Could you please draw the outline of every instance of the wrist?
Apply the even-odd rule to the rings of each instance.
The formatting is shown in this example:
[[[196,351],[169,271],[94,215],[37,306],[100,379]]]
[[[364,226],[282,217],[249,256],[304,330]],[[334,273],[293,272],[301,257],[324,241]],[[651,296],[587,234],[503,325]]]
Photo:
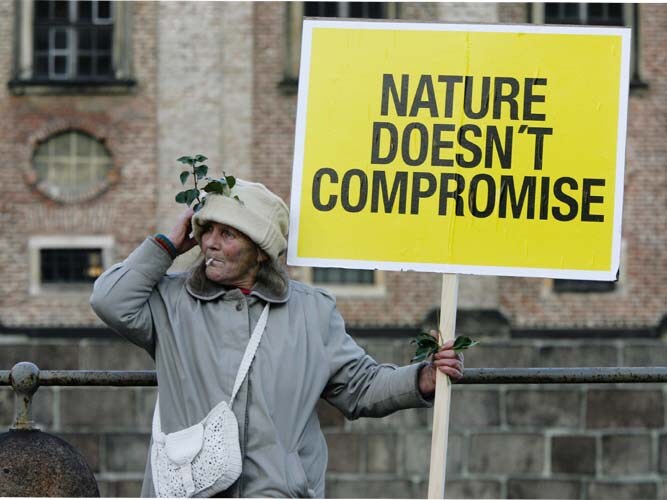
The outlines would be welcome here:
[[[178,251],[170,238],[161,233],[157,233],[154,237],[155,241],[173,258],[175,258],[179,255]]]
[[[433,381],[434,376],[433,371],[433,366],[429,363],[424,363],[419,371],[418,382],[418,387],[421,394],[425,397],[430,397],[434,395],[435,389],[435,385]]]

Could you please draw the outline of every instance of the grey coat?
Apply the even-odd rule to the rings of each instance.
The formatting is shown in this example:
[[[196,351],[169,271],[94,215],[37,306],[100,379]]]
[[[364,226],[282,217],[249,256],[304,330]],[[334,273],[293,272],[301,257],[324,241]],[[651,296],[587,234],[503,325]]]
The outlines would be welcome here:
[[[230,398],[233,382],[250,335],[265,303],[272,303],[267,326],[249,373],[233,405],[233,410],[238,420],[243,466],[241,478],[222,496],[265,497],[323,497],[328,449],[314,408],[321,396],[351,419],[363,416],[380,417],[404,408],[430,406],[417,389],[420,364],[402,367],[377,363],[361,349],[347,333],[333,298],[323,291],[286,279],[282,293],[260,281],[247,296],[237,289],[225,289],[206,280],[194,280],[197,273],[165,274],[173,259],[149,237],[125,261],[110,268],[96,281],[91,299],[93,309],[105,323],[132,342],[147,350],[155,358],[163,432],[170,433],[200,422],[217,403]],[[154,496],[150,467],[148,462],[141,496]]]

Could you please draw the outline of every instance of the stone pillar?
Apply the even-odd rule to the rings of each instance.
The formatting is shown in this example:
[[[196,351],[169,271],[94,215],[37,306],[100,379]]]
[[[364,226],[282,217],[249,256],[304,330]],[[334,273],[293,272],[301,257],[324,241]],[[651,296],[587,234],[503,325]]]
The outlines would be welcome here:
[[[158,198],[156,220],[157,231],[168,232],[184,207],[174,201],[175,194],[183,189],[179,181],[180,165],[176,160],[181,156],[201,153],[208,157],[207,165],[212,176],[222,175],[222,171],[240,177],[248,177],[250,173],[252,78],[252,5],[242,3],[195,2],[159,2],[158,39],[158,94],[157,105],[158,127]],[[195,250],[176,260],[173,269],[182,269],[190,265],[199,252]]]

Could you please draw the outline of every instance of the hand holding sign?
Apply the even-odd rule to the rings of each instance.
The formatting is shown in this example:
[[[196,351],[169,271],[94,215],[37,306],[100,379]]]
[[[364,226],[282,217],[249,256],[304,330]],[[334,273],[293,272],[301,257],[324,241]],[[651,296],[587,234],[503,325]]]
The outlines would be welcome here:
[[[425,396],[430,396],[435,392],[437,380],[437,372],[439,371],[452,379],[457,380],[463,378],[463,353],[454,349],[455,340],[450,340],[436,348],[436,352],[432,354],[431,362],[423,367],[420,372],[419,382],[419,390]]]

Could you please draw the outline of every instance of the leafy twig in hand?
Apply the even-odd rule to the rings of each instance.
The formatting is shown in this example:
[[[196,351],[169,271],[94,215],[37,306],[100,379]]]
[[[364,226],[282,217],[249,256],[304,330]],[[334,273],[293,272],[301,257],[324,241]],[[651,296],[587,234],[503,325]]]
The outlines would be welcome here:
[[[427,333],[422,333],[410,342],[417,345],[415,355],[412,359],[412,362],[422,361],[437,353],[440,347],[440,344],[437,338]],[[453,346],[454,352],[460,352],[480,343],[466,336],[460,336],[455,339]]]

